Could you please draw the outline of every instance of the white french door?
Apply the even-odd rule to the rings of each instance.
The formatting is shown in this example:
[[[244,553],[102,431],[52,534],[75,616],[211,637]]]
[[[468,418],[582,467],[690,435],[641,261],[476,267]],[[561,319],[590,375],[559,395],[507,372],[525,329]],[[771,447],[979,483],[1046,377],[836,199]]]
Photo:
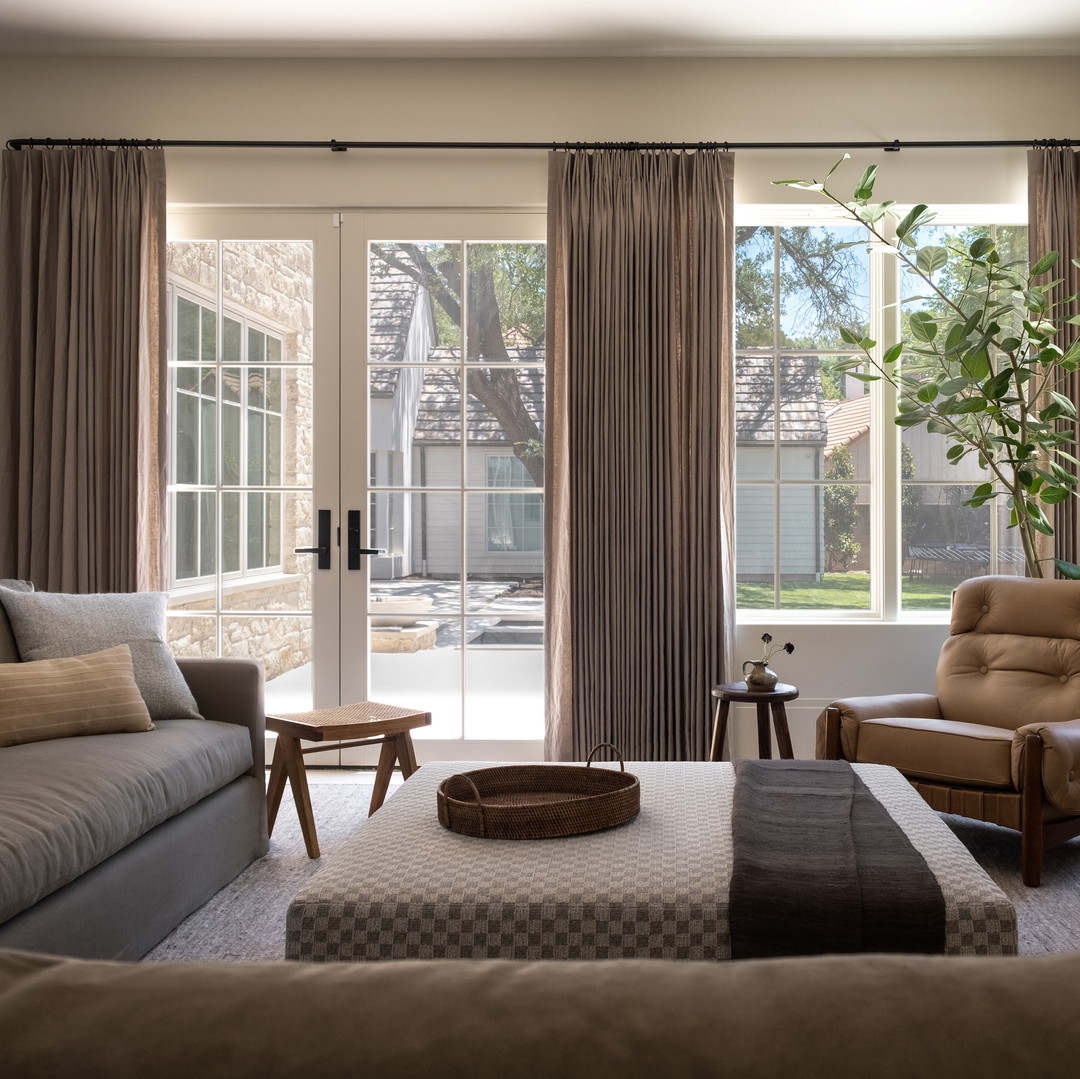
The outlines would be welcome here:
[[[344,213],[342,223],[341,487],[344,504],[362,530],[353,542],[383,553],[354,560],[341,582],[342,642],[359,661],[341,661],[343,698],[383,700],[433,711],[432,728],[414,733],[419,759],[541,759],[543,732],[543,466],[545,303],[544,216],[537,213],[439,213]]]
[[[368,698],[432,710],[433,727],[416,735],[419,759],[539,759],[542,740],[542,468],[544,313],[543,216],[535,213],[424,214],[178,211],[169,222],[170,416],[169,550],[171,643],[177,654],[254,656],[266,663],[268,711],[298,711]],[[374,763],[370,750],[311,757],[311,763]]]

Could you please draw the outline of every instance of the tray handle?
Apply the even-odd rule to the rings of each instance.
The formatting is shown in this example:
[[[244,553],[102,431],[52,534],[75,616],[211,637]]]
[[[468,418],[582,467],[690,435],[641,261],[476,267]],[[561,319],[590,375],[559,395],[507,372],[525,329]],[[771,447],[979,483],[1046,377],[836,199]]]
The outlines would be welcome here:
[[[481,838],[486,838],[486,824],[482,799],[476,784],[470,776],[464,773],[457,773],[447,778],[444,782],[447,786],[452,779],[461,779],[465,781],[471,789],[479,813],[480,833]]]
[[[619,760],[621,771],[625,772],[625,763],[621,752],[615,745],[609,742],[603,742],[595,745],[588,755],[586,762],[586,767],[590,766],[597,751],[603,748],[608,748],[612,750]]]

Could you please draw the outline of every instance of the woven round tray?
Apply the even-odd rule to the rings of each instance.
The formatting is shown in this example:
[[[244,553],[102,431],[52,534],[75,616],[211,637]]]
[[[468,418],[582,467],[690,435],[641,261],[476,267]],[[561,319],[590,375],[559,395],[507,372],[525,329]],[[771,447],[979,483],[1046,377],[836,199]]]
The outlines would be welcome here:
[[[585,765],[524,764],[490,767],[451,775],[440,784],[437,791],[438,819],[443,826],[462,835],[495,839],[545,839],[581,834],[613,827],[633,819],[640,810],[640,793],[637,777],[625,771],[625,764],[616,747],[603,743],[593,748]],[[602,747],[614,749],[622,769],[590,768],[594,754]]]

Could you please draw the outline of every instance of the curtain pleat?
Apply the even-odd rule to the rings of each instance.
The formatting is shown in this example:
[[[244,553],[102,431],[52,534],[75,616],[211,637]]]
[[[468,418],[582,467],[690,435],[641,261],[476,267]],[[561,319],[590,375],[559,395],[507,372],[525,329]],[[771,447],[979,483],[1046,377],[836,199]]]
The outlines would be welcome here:
[[[549,165],[549,357],[546,461],[547,757],[558,760],[583,759],[597,742],[613,742],[628,759],[667,760],[706,759],[713,684],[723,681],[733,622],[733,388],[731,335],[733,282],[732,157],[722,152],[647,151],[553,152]]]
[[[1080,155],[1068,148],[1041,148],[1028,151],[1029,252],[1032,262],[1050,251],[1058,251],[1061,257],[1047,278],[1064,280],[1050,291],[1051,302],[1058,303],[1080,291],[1080,268],[1073,265],[1071,259],[1080,258]],[[1080,500],[1072,498],[1054,507],[1053,556],[1070,562],[1080,563]],[[1073,372],[1065,375],[1057,390],[1080,407],[1080,373]],[[1080,327],[1063,324],[1063,328],[1054,341],[1065,351],[1080,334]],[[1055,321],[1080,314],[1080,304],[1075,302],[1055,309]],[[1074,436],[1080,434],[1080,427],[1073,422],[1071,429]]]
[[[74,592],[131,591],[163,587],[162,546],[166,456],[164,380],[165,350],[165,162],[161,150],[83,148],[4,151],[0,234],[0,424],[0,577],[31,579],[39,589]]]

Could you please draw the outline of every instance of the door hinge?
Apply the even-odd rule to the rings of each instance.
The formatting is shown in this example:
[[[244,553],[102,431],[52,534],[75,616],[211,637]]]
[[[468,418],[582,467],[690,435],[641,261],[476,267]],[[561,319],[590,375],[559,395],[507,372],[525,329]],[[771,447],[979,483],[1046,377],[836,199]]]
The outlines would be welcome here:
[[[332,228],[340,228],[342,220],[342,214],[339,212],[335,212],[331,214],[332,218]]]

